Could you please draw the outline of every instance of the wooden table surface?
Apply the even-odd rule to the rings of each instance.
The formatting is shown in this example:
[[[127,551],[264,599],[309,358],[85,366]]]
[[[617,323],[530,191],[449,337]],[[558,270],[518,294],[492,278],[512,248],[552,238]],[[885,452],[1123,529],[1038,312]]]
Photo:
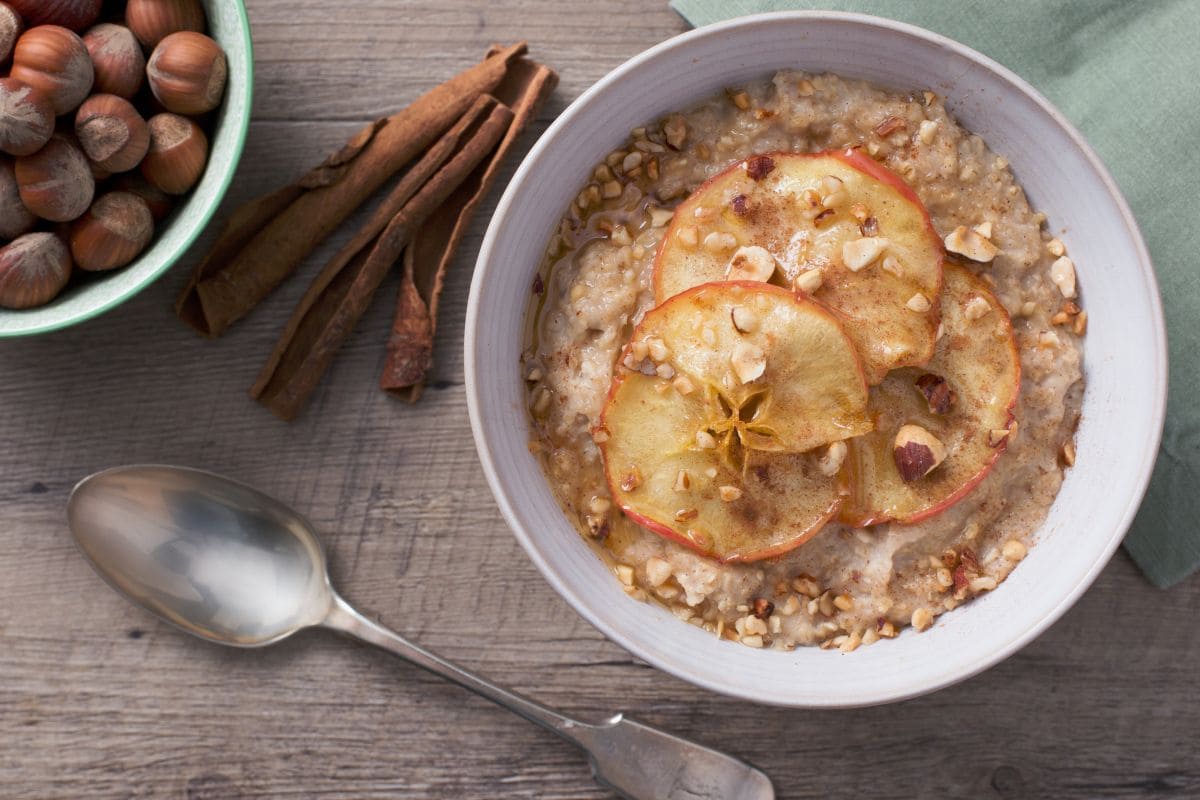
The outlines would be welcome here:
[[[752,760],[773,775],[781,797],[993,798],[1200,797],[1200,579],[1163,593],[1149,586],[1121,552],[1074,609],[1030,647],[984,674],[929,697],[880,708],[816,712],[761,708],[701,691],[640,663],[585,624],[545,583],[503,524],[476,460],[465,408],[461,338],[470,271],[489,213],[477,218],[451,273],[437,345],[436,379],[420,404],[410,408],[375,390],[396,284],[391,281],[346,345],[303,418],[288,426],[246,398],[248,388],[318,259],[221,341],[202,342],[174,319],[169,304],[200,252],[134,300],[92,322],[59,333],[0,345],[0,796],[7,798],[583,798],[604,797],[574,749],[506,712],[383,654],[317,632],[267,650],[240,653],[192,640],[130,606],[103,585],[77,555],[64,528],[64,504],[73,481],[100,467],[135,461],[175,462],[209,468],[251,482],[304,510],[327,535],[335,581],[352,603],[444,655],[577,716],[596,719],[618,709]],[[475,60],[491,42],[529,39],[535,55],[561,70],[561,86],[535,127],[535,135],[587,86],[628,57],[686,28],[660,0],[444,0],[440,2],[248,0],[257,51],[256,99],[248,146],[226,207],[284,181],[320,158],[368,119],[388,113]]]

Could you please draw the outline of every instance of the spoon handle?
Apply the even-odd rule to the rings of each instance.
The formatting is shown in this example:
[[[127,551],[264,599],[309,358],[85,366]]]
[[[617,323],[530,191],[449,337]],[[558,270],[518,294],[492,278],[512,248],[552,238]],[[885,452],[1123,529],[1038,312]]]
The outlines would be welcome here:
[[[586,724],[571,719],[549,708],[495,684],[456,665],[425,649],[361,614],[336,594],[331,610],[322,625],[374,645],[474,692],[558,734],[570,742],[583,746],[572,730]]]
[[[631,800],[772,800],[775,792],[767,775],[740,760],[618,714],[599,725],[580,722],[482,678],[409,641],[361,614],[335,593],[329,612],[322,625],[376,646],[478,694],[561,736],[587,752],[595,780]]]

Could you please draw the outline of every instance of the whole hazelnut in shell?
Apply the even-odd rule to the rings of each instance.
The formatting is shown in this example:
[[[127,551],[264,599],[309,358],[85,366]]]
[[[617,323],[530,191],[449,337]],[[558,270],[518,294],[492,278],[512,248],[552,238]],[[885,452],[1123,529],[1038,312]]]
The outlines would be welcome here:
[[[6,0],[22,16],[28,26],[51,25],[63,26],[77,32],[81,31],[93,23],[101,11],[102,0]]]
[[[141,87],[145,76],[145,59],[140,45],[133,33],[124,26],[102,22],[89,30],[81,37],[93,61],[95,77],[94,88],[96,92],[116,95],[131,100]]]
[[[71,221],[82,215],[91,204],[95,189],[95,182],[88,160],[78,145],[65,135],[55,134],[47,145],[33,155],[21,157],[16,160],[15,173],[22,201],[29,210],[43,219],[55,222]]]
[[[145,156],[149,148],[150,138],[148,127],[145,121],[129,101],[116,95],[98,94],[87,99],[79,109],[75,118],[75,134],[88,159],[103,171],[110,173],[124,172],[137,166]]]
[[[128,0],[126,7],[126,24],[146,48],[153,48],[165,37],[175,32],[184,31],[201,32],[205,30],[205,16],[199,0]]]
[[[8,3],[0,2],[0,61],[7,61],[11,55],[16,42],[24,29],[24,23],[19,13]]]
[[[11,240],[31,230],[37,222],[35,215],[27,209],[21,200],[12,159],[0,159],[0,239]]]
[[[45,232],[24,234],[0,249],[0,306],[11,309],[24,309],[44,305],[60,293],[70,278],[72,263],[68,247],[57,234]]]
[[[66,28],[53,25],[44,25],[25,31],[17,41],[14,49],[11,76],[37,89],[48,97],[56,115],[61,115],[78,107],[89,94],[94,80],[93,64],[87,49],[80,37]]]
[[[123,192],[111,192],[98,198],[87,212],[71,225],[69,240],[71,253],[77,266],[88,271],[110,270],[127,265],[143,251],[153,236],[154,224],[152,215],[145,201],[135,194]]]
[[[15,78],[0,78],[0,150],[15,156],[31,155],[39,150],[47,143],[54,132],[55,124],[55,114],[49,99],[41,92]]]
[[[207,138],[201,128],[189,118],[170,113],[154,115],[148,122],[151,139],[150,149],[141,165],[141,174],[154,186],[167,194],[176,195],[183,194],[191,190],[202,175],[207,162],[208,148]]]
[[[214,40],[204,34],[191,32],[178,32],[165,37],[155,48],[147,63],[147,74],[150,87],[156,99],[169,111],[180,114],[197,115],[211,111],[219,105],[224,91],[227,75],[227,61],[224,51]]]

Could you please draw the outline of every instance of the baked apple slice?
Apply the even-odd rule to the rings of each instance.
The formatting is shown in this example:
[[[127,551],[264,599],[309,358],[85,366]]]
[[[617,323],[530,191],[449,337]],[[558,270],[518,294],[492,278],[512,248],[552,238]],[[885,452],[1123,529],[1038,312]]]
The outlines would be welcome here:
[[[941,305],[943,332],[932,360],[923,367],[896,370],[871,390],[870,410],[877,429],[850,442],[845,468],[852,492],[840,515],[842,520],[858,527],[890,521],[913,523],[931,517],[962,499],[983,479],[1004,450],[1015,427],[1014,412],[1020,385],[1020,361],[1009,317],[986,283],[962,266],[947,263]]]
[[[856,149],[815,153],[778,153],[755,156],[732,166],[707,181],[678,207],[656,256],[654,281],[659,304],[692,286],[721,280],[754,279],[791,287],[822,302],[841,317],[859,353],[869,382],[878,383],[890,369],[926,363],[934,351],[944,249],[923,204],[902,179]]]
[[[784,289],[756,282],[724,282],[692,288],[647,313],[623,351],[597,433],[612,494],[627,515],[647,528],[723,561],[751,561],[786,552],[813,536],[840,507],[844,492],[822,446],[868,432],[867,389],[855,351],[837,319],[819,305]]]

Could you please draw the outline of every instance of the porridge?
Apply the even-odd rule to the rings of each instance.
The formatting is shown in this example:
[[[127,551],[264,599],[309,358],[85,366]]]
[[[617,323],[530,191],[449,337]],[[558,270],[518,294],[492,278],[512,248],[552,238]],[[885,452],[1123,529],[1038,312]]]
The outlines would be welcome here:
[[[955,122],[936,95],[898,93],[836,76],[782,72],[641,128],[597,166],[560,223],[535,280],[523,364],[533,431],[531,446],[566,514],[612,566],[627,595],[662,604],[683,621],[754,648],[817,645],[849,651],[911,627],[925,631],[938,616],[997,586],[1026,554],[1071,464],[1083,386],[1081,345],[1088,317],[1078,304],[1073,263],[1028,201],[1004,159]]]

